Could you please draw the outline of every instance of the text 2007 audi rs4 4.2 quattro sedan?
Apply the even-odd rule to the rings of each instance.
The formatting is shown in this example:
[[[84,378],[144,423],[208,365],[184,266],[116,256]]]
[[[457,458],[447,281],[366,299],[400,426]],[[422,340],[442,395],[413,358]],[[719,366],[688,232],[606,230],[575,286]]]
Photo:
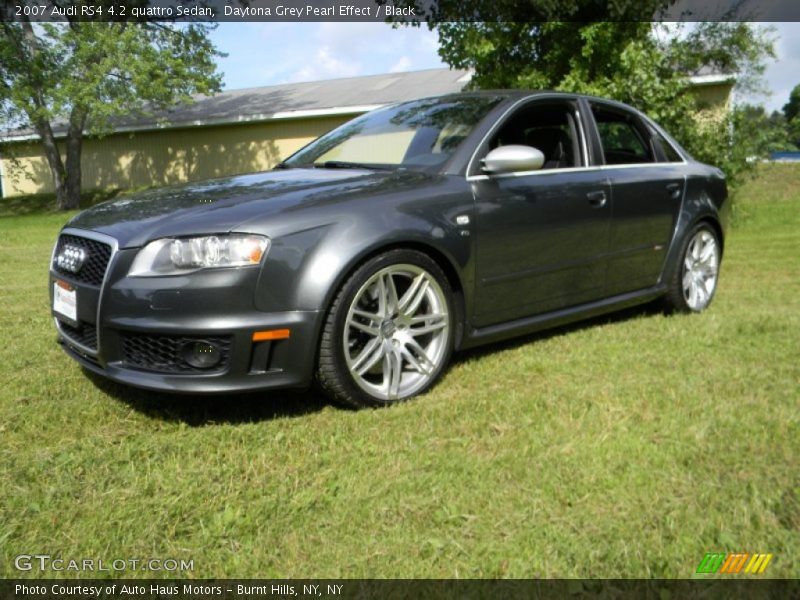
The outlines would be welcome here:
[[[492,91],[446,95],[399,104],[362,115],[309,144],[271,171],[153,190],[100,204],[75,216],[58,235],[50,268],[51,304],[59,339],[67,353],[87,369],[119,382],[150,389],[194,394],[307,386],[316,380],[333,400],[360,407],[387,405],[427,391],[445,369],[453,351],[661,298],[675,311],[703,311],[716,290],[728,212],[726,180],[719,169],[694,161],[662,128],[640,112],[614,101],[563,93]]]

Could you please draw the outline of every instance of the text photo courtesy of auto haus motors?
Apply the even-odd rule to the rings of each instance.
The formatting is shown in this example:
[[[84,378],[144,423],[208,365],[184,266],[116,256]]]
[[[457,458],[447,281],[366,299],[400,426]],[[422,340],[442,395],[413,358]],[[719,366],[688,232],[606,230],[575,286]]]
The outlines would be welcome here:
[[[713,301],[721,261],[728,213],[726,181],[720,169],[697,162],[659,125],[632,107],[606,99],[564,93],[491,91],[437,95],[372,110],[335,128],[265,172],[155,189],[90,208],[71,219],[58,237],[51,267],[51,296],[55,324],[65,351],[86,369],[119,382],[154,390],[195,393],[306,387],[316,380],[331,400],[357,407],[386,405],[418,395],[436,383],[453,352],[660,298],[673,310],[701,312]]]

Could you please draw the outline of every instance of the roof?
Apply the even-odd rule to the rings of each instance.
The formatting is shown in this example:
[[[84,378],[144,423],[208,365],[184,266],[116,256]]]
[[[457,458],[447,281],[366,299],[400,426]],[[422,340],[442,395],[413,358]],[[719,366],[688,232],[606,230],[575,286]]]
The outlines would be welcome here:
[[[735,83],[736,79],[736,74],[720,71],[718,67],[711,65],[703,65],[690,73],[688,78],[692,85],[696,87],[729,83]]]
[[[288,119],[360,114],[389,104],[461,91],[471,79],[472,71],[438,68],[419,71],[383,74],[299,83],[292,83],[225,91],[212,96],[197,96],[192,103],[147,115],[124,117],[112,123],[113,132],[126,132],[176,128],[196,127]],[[708,85],[735,81],[735,76],[704,68],[689,78],[694,85]],[[0,141],[22,141],[39,139],[33,129],[0,130]],[[53,124],[55,137],[64,137],[67,127],[63,122]]]
[[[461,91],[471,78],[471,71],[439,68],[413,72],[394,73],[241,89],[221,92],[213,96],[198,96],[192,104],[178,106],[152,115],[122,118],[113,123],[113,131],[120,132],[230,124],[285,119],[358,114],[393,103]],[[31,129],[19,129],[0,133],[8,142],[39,138]],[[57,137],[65,135],[66,124],[56,124],[53,129]]]

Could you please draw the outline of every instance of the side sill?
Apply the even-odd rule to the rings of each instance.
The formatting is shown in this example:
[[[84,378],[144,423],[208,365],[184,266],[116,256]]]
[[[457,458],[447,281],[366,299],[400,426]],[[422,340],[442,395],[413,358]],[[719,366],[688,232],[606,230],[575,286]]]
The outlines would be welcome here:
[[[651,301],[666,293],[667,288],[666,284],[659,284],[655,286],[568,308],[471,330],[464,338],[459,350],[466,349],[485,344],[491,343],[589,318]]]

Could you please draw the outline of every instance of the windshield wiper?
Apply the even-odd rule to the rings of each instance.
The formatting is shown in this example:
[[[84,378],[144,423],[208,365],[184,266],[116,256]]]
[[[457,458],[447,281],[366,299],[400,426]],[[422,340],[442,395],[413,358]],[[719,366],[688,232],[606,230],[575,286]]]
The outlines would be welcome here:
[[[330,160],[319,163],[314,163],[314,168],[339,169],[357,169],[380,170],[391,170],[393,167],[371,164],[333,160]]]

